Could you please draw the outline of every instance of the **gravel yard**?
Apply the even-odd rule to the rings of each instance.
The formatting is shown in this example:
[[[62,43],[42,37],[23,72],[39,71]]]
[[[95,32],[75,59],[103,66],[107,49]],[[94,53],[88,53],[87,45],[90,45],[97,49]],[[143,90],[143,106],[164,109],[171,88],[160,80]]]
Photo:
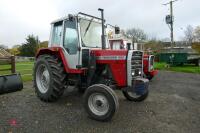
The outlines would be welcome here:
[[[46,132],[50,133],[57,132],[77,132],[84,133],[82,132],[90,133],[97,132],[101,133],[106,132],[120,133],[124,132],[145,133],[200,133],[200,74],[194,74],[180,73],[174,72],[160,71],[158,75],[150,83],[150,93],[148,98],[144,102],[138,103],[130,102],[125,99],[120,91],[116,91],[119,97],[119,103],[120,105],[119,110],[110,122],[99,122],[88,118],[82,104],[83,99],[81,94],[80,94],[75,90],[70,90],[66,91],[64,96],[61,99],[54,103],[45,103],[39,100],[36,96],[31,82],[26,82],[23,91],[8,94],[0,95],[0,133],[9,132],[18,133],[29,132],[34,133]]]

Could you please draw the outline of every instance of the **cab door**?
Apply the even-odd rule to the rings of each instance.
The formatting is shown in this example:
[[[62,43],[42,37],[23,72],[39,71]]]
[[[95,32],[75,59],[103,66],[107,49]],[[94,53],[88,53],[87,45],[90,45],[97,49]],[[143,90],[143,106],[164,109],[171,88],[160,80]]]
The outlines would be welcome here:
[[[71,69],[77,69],[77,66],[81,65],[80,64],[80,53],[79,46],[80,48],[79,39],[77,27],[76,19],[71,19],[73,20],[66,20],[64,21],[63,36],[63,42],[62,40],[63,45],[62,45],[65,52],[63,53],[65,53],[65,57],[67,60],[68,64]]]

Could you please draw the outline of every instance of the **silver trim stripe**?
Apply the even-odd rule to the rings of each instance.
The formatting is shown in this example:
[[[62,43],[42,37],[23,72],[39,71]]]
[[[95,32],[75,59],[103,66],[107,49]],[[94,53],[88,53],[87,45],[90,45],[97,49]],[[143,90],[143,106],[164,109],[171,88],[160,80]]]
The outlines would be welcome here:
[[[97,56],[97,60],[126,60],[126,56]]]

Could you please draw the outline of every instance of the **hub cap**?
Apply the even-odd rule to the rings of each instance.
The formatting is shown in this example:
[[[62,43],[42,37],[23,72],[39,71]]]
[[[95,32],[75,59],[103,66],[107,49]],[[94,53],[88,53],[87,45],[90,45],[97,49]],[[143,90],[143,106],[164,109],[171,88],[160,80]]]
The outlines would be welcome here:
[[[42,64],[42,65],[39,66],[36,72],[36,83],[38,88],[41,93],[46,93],[48,90],[50,81],[49,72],[46,66]]]
[[[100,116],[104,115],[108,112],[109,108],[109,104],[107,98],[103,95],[99,93],[95,93],[91,95],[90,96],[88,100],[88,105],[90,110],[96,115]]]

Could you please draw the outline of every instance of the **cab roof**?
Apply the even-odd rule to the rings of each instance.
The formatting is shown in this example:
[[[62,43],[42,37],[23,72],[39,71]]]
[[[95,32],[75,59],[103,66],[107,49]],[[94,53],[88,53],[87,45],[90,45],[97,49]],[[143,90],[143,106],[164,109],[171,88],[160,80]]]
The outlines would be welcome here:
[[[59,22],[65,20],[69,18],[69,16],[72,16],[87,19],[85,20],[90,20],[91,18],[95,19],[92,21],[101,22],[101,18],[98,18],[98,17],[87,14],[80,12],[79,13],[74,15],[70,14],[67,14],[69,15],[55,20],[50,23],[53,24],[57,22]]]

